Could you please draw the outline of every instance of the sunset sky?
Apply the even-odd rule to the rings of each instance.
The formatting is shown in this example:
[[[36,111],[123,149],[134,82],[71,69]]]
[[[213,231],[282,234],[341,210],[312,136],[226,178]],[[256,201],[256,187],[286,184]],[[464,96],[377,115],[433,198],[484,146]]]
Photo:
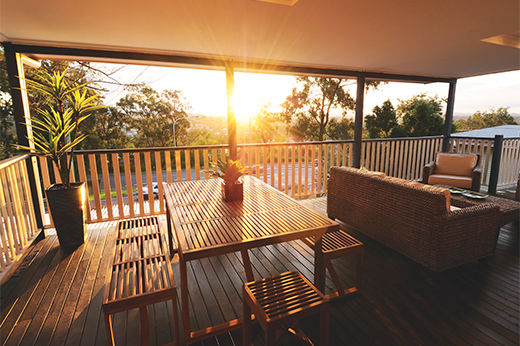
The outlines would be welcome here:
[[[157,90],[170,89],[180,89],[190,105],[192,113],[216,116],[226,116],[226,104],[225,75],[224,71],[128,65],[113,76],[119,80],[126,83],[145,82]],[[501,107],[509,107],[509,112],[520,115],[520,71],[513,71],[463,79],[459,79],[457,84],[454,114],[471,114],[478,110],[485,110]],[[236,72],[235,77],[235,105],[237,118],[244,120],[253,115],[266,103],[270,103],[273,111],[279,110],[279,106],[291,92],[292,88],[296,85],[294,76],[265,74],[245,73]],[[374,106],[382,104],[387,98],[396,106],[399,99],[406,99],[421,93],[446,98],[448,93],[448,85],[444,83],[421,84],[417,83],[389,83],[365,94],[364,114],[370,114]],[[106,96],[106,104],[114,104],[126,91],[121,87],[111,87],[111,91]],[[355,96],[355,80],[351,80],[349,88],[351,95]],[[105,65],[109,69],[115,69],[121,65]]]

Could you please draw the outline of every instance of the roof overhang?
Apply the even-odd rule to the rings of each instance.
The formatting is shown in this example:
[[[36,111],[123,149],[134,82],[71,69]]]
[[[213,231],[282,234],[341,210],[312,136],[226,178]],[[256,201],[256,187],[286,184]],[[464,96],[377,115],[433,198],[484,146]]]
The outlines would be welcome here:
[[[184,65],[221,68],[231,61],[237,70],[321,74],[357,77],[360,73],[375,78],[394,80],[406,76],[419,77],[426,82],[451,79],[520,69],[520,48],[483,42],[482,39],[501,34],[518,35],[520,9],[518,0],[503,0],[499,4],[484,0],[467,0],[432,2],[409,0],[378,2],[319,0],[300,0],[291,7],[252,0],[228,0],[214,1],[192,0],[162,0],[150,2],[117,2],[90,0],[87,4],[76,2],[21,0],[16,2],[3,0],[0,15],[0,39],[10,41],[36,56],[87,60],[87,56],[76,52],[95,52],[90,60],[118,62],[125,61],[134,53],[133,63]],[[70,47],[78,50],[67,51]]]

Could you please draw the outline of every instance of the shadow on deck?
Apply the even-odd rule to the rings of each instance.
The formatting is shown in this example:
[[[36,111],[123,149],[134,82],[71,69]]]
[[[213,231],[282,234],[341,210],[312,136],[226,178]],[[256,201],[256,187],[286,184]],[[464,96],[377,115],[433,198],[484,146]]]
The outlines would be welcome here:
[[[334,303],[331,318],[331,345],[348,344],[362,345],[423,344],[519,344],[519,288],[520,263],[515,248],[512,225],[507,225],[501,229],[495,256],[486,260],[440,273],[433,273],[390,249],[355,232],[350,232],[365,243],[364,283],[361,287],[361,294]],[[104,278],[113,255],[112,243],[117,222],[106,222],[88,225],[89,236],[87,243],[68,255],[59,248],[56,236],[52,235],[35,245],[14,276],[1,287],[1,317],[0,336],[3,344],[103,345],[107,342],[101,308]],[[188,266],[191,318],[192,325],[197,329],[237,317],[241,314],[241,284],[246,280],[239,253],[191,262]],[[250,251],[255,278],[265,277],[289,270],[298,270],[311,280],[313,276],[313,256],[309,248],[298,241],[270,246]],[[172,340],[172,320],[170,303],[160,303],[149,308],[153,344],[163,344]],[[116,315],[114,322],[116,345],[139,344],[139,312],[131,310]],[[335,261],[338,273],[347,283],[353,281],[355,276],[353,259],[347,258]],[[200,343],[206,345],[221,344],[232,345],[242,343],[239,331],[206,340]],[[307,205],[324,213],[326,200],[321,198],[302,201]],[[304,322],[303,328],[312,339],[319,332],[313,319]],[[255,344],[263,343],[261,333],[255,333]],[[175,274],[178,282],[178,265],[174,263]],[[327,280],[328,290],[333,285]]]

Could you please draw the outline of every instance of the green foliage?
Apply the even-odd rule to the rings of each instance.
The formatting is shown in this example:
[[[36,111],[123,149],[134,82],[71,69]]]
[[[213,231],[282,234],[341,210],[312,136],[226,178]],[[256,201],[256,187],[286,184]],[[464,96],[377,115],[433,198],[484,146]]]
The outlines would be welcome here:
[[[369,134],[369,138],[386,138],[390,137],[393,129],[395,127],[398,125],[396,112],[390,100],[386,100],[381,107],[377,106],[373,108],[373,114],[367,115],[365,118],[365,126]]]
[[[95,111],[91,117],[85,120],[82,124],[83,133],[87,134],[87,138],[79,145],[79,148],[86,149],[104,149],[127,148],[131,148],[132,144],[128,135],[129,129],[128,117],[116,107],[108,107],[103,109]]]
[[[312,77],[297,77],[298,86],[293,89],[291,94],[282,105],[282,111],[279,116],[289,125],[289,132],[301,140],[324,140],[327,133],[327,128],[331,118],[331,111],[341,112],[343,117],[348,110],[354,109],[355,105],[355,101],[346,88],[346,80],[338,78]],[[380,82],[367,82],[367,87],[377,87]]]
[[[89,117],[96,110],[102,107],[99,103],[99,96],[96,94],[89,96],[86,84],[77,84],[66,79],[66,71],[50,73],[43,71],[38,71],[39,76],[38,80],[25,79],[29,90],[39,93],[44,96],[44,102],[36,109],[37,115],[27,118],[27,126],[33,131],[33,137],[28,137],[29,142],[35,147],[16,146],[20,149],[27,150],[34,154],[48,157],[56,164],[62,181],[65,186],[70,188],[70,178],[71,160],[67,160],[68,152],[72,153],[73,149],[86,138],[85,134],[79,133],[78,128],[81,123]]]
[[[6,63],[2,48],[0,48],[0,160],[13,156],[15,150],[13,146],[16,142],[15,129],[13,113],[13,107],[11,97],[9,92],[9,88]]]
[[[117,106],[128,121],[132,135],[131,139],[136,147],[154,147],[158,146],[162,147],[174,144],[173,135],[173,126],[175,119],[183,118],[188,116],[187,111],[190,108],[179,90],[166,90],[160,93],[148,86],[133,90],[134,91],[126,95],[117,102]],[[178,143],[185,143],[187,129],[190,125],[186,119],[178,121],[176,125],[176,135]]]
[[[336,140],[342,140],[349,139],[353,138],[354,132],[354,123],[352,119],[343,117],[337,119],[332,117],[327,128],[327,135],[329,139]]]
[[[400,104],[397,108],[397,112],[402,120],[402,127],[407,131],[407,136],[414,137],[439,135],[443,133],[444,127],[444,123],[441,100],[437,97],[426,97],[426,94],[419,94],[407,100],[400,100]]]
[[[245,140],[251,141],[260,142],[264,143],[273,142],[279,133],[279,117],[274,113],[269,111],[270,104],[265,104],[261,109],[251,120],[252,124],[251,125],[254,138],[249,138]]]
[[[230,185],[235,183],[239,178],[247,173],[247,169],[237,160],[230,160],[227,156],[225,160],[219,160],[211,163],[212,169],[209,170],[211,177],[217,177],[221,178],[225,181],[226,185]]]
[[[467,119],[457,121],[453,124],[456,126],[457,131],[464,131],[491,127],[503,125],[515,125],[517,124],[513,116],[509,114],[507,107],[501,107],[497,109],[491,109],[487,111],[477,111]]]

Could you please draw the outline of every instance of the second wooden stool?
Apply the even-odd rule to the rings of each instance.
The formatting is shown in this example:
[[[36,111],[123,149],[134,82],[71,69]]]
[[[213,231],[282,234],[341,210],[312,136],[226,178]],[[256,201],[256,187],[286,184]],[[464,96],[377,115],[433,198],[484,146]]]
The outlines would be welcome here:
[[[274,345],[278,336],[286,329],[303,339],[308,340],[302,332],[297,331],[297,322],[304,317],[313,314],[320,313],[320,345],[328,345],[329,339],[329,308],[328,299],[324,297],[322,293],[297,271],[291,271],[276,276],[244,284],[243,293],[243,345],[250,345],[251,329],[251,311],[265,333],[265,345]]]

